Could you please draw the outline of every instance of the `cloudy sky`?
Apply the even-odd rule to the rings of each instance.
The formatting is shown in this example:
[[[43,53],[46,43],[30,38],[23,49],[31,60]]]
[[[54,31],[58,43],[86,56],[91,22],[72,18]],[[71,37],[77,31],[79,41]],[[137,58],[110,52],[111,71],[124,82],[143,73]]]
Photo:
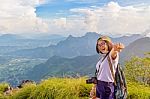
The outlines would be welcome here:
[[[95,32],[103,34],[112,35],[123,35],[136,33],[141,34],[149,34],[150,32],[150,0],[1,0],[0,7],[0,34],[12,33],[15,34],[37,34],[41,33],[50,34],[59,34],[67,36],[67,35],[80,36],[84,35],[87,32]]]

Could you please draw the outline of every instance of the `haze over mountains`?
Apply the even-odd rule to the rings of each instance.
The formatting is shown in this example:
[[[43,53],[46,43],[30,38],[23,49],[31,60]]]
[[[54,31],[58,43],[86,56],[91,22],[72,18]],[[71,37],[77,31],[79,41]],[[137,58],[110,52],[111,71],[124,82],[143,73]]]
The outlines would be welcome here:
[[[64,37],[60,35],[51,35],[37,36],[29,37],[13,34],[4,34],[0,36],[0,54],[2,54],[18,50],[23,49],[28,49],[40,47],[45,47],[51,45],[55,45],[60,41],[65,39],[67,37]]]
[[[94,32],[88,32],[90,33],[86,33],[84,36],[80,37],[74,37],[70,35],[64,40],[60,41],[57,45],[52,45],[45,47],[38,47],[34,49],[17,50],[17,51],[9,53],[9,55],[21,56],[25,57],[36,58],[49,58],[53,56],[59,56],[68,58],[72,58],[78,56],[87,56],[96,54],[95,48],[96,42],[96,41],[101,35]],[[132,42],[138,39],[144,37],[141,35],[136,34],[129,36],[125,36],[111,39],[115,42],[120,42],[126,45],[126,46]]]
[[[89,32],[84,35],[85,36],[79,37],[74,37],[71,35],[66,38],[58,35],[44,36],[41,35],[37,37],[27,37],[15,35],[11,35],[9,34],[0,36],[0,52],[1,56],[0,67],[0,81],[5,81],[9,82],[13,84],[17,84],[20,80],[27,79],[31,79],[37,81],[41,80],[41,79],[53,76],[75,75],[76,75],[77,72],[79,75],[89,75],[89,76],[93,74],[95,70],[95,65],[98,59],[99,59],[99,55],[97,54],[95,49],[96,41],[101,35],[94,32]],[[113,42],[120,42],[125,44],[126,45],[125,49],[121,52],[120,57],[120,61],[122,64],[125,60],[129,60],[133,55],[138,56],[143,56],[145,52],[150,52],[150,38],[137,34],[133,34],[133,35],[114,38],[112,38]]]

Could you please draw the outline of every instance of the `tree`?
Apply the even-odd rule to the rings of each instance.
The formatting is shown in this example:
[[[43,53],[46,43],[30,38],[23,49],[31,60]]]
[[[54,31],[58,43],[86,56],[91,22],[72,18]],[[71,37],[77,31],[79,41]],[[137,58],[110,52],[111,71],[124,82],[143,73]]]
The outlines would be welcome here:
[[[149,53],[145,55],[146,56],[142,58],[138,57],[134,57],[130,59],[132,60],[126,62],[125,65],[125,73],[128,80],[133,80],[131,81],[139,82],[145,84],[149,84],[150,86],[150,53]]]

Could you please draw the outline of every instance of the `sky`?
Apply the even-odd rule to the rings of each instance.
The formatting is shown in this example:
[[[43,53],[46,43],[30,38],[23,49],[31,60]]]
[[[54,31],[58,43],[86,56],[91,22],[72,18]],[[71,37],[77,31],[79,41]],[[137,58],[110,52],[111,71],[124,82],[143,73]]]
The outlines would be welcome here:
[[[117,36],[118,35],[122,35],[139,34],[150,35],[150,0],[0,0],[0,34],[22,34],[26,35],[33,34],[37,35],[40,34],[58,34],[66,36],[70,35],[77,36],[81,36],[85,35],[86,32],[96,32],[100,34]]]

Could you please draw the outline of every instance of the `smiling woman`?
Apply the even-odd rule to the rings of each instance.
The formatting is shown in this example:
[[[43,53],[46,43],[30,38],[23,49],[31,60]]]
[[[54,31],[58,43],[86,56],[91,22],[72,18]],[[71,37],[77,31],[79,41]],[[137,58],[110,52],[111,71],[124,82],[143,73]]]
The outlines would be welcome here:
[[[102,99],[115,99],[115,95],[114,93],[116,92],[114,92],[116,84],[115,75],[117,70],[119,58],[119,53],[124,47],[124,45],[120,43],[118,44],[113,44],[110,38],[106,36],[104,36],[100,37],[97,41],[96,48],[97,53],[100,53],[104,55],[97,63],[96,66],[96,72],[95,74],[97,79],[96,88],[96,97]]]

